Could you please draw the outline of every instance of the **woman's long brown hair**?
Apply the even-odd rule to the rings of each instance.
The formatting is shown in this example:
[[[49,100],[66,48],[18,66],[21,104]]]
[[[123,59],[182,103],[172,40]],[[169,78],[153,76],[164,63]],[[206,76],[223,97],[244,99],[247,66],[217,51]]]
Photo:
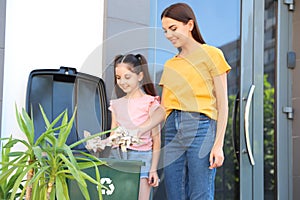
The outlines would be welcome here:
[[[185,24],[186,24],[190,21],[188,20],[193,20],[194,24],[193,31],[192,29],[192,34],[193,38],[201,44],[205,44],[205,42],[200,32],[199,26],[198,26],[196,18],[194,13],[191,7],[188,5],[184,3],[177,3],[171,5],[164,10],[161,15],[161,19],[164,17],[170,18],[184,23]]]

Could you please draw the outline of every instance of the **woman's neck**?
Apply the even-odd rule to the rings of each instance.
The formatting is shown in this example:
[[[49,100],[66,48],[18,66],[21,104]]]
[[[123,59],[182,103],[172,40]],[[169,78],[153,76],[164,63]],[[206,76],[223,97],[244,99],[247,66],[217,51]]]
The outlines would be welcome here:
[[[195,49],[199,48],[201,44],[197,42],[197,41],[193,39],[194,40],[191,40],[187,42],[186,43],[185,45],[181,47],[181,50],[179,54],[177,55],[180,57],[184,57],[192,53]]]

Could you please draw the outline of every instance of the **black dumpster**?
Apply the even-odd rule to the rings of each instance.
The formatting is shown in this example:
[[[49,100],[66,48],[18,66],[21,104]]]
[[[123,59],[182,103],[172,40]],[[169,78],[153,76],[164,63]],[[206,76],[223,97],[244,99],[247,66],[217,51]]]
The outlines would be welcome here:
[[[45,126],[43,118],[39,109],[39,104],[42,106],[47,116],[50,121],[54,120],[58,115],[66,109],[68,109],[69,118],[72,116],[75,106],[77,106],[77,113],[75,122],[67,141],[68,145],[84,138],[83,131],[86,130],[92,133],[97,133],[108,129],[108,118],[107,102],[104,82],[102,79],[88,74],[77,72],[75,68],[64,67],[60,67],[60,69],[40,69],[34,70],[30,73],[28,81],[26,99],[26,109],[28,113],[33,112],[33,118],[35,126],[36,139],[39,133],[43,133],[45,129]],[[74,148],[78,150],[86,151],[84,145],[80,145]]]

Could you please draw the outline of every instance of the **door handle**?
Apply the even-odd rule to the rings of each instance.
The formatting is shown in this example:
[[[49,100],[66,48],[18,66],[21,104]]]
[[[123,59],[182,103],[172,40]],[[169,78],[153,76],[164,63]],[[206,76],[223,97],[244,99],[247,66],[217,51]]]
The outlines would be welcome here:
[[[251,85],[246,102],[245,108],[244,117],[245,139],[247,151],[251,165],[255,165],[255,163],[253,155],[250,141],[249,132],[249,120],[250,108],[252,100],[255,87],[255,85]]]

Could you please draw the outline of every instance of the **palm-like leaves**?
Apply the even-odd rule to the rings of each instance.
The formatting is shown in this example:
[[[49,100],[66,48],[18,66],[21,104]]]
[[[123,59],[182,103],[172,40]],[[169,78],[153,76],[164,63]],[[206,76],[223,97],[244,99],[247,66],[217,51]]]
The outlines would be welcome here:
[[[39,138],[34,142],[34,125],[33,120],[23,108],[20,113],[16,107],[16,113],[17,121],[21,130],[25,135],[27,140],[9,138],[7,142],[3,147],[2,154],[3,152],[0,173],[0,198],[4,197],[13,200],[18,196],[22,200],[26,195],[26,199],[32,199],[51,200],[56,198],[62,200],[69,200],[67,179],[75,179],[77,182],[82,193],[86,199],[90,199],[87,187],[86,181],[89,181],[101,187],[100,182],[100,175],[98,170],[95,170],[95,178],[91,177],[81,170],[92,166],[96,168],[104,163],[92,155],[77,151],[77,153],[82,155],[75,157],[71,148],[84,142],[88,139],[104,134],[108,133],[109,131],[99,133],[68,146],[66,142],[72,128],[76,113],[76,108],[70,120],[68,118],[68,110],[63,111],[53,122],[49,121],[41,105],[40,108],[46,127],[45,132],[41,134]],[[22,143],[27,149],[23,152],[11,152],[10,149],[17,143]],[[99,189],[99,199],[102,199],[101,193]],[[59,132],[59,136],[55,137],[55,132]],[[57,125],[61,120],[61,123],[58,127]]]

